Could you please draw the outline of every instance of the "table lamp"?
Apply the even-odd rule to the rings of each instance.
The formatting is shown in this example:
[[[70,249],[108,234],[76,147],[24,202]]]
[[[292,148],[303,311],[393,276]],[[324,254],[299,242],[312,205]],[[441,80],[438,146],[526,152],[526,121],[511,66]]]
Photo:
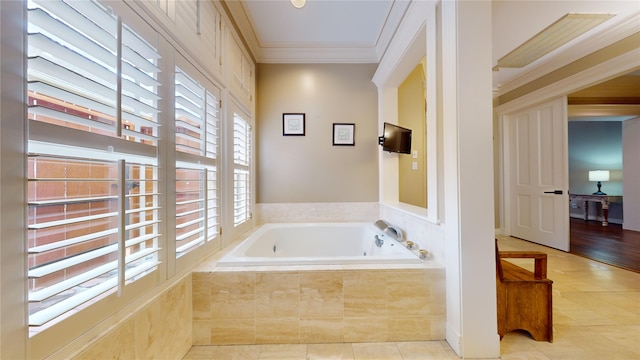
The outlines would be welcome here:
[[[601,191],[601,182],[604,181],[609,181],[609,176],[610,174],[608,170],[597,170],[593,171],[589,171],[589,181],[597,181],[597,185],[598,191],[592,194],[595,195],[607,195],[607,194]]]

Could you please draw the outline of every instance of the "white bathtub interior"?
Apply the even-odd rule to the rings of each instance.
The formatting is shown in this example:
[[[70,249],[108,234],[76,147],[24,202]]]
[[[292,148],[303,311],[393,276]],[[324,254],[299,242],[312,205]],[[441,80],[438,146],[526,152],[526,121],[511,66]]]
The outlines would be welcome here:
[[[376,263],[381,264],[419,264],[423,262],[416,253],[406,248],[405,243],[399,242],[384,233],[372,223],[274,223],[262,225],[228,253],[218,260],[216,266],[244,266],[275,265],[362,264]],[[383,240],[380,248],[376,244],[376,236]]]

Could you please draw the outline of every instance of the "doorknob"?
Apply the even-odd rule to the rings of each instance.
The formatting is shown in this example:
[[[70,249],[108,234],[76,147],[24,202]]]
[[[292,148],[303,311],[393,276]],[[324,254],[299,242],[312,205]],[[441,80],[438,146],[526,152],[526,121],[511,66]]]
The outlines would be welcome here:
[[[561,190],[555,190],[553,191],[546,191],[543,193],[548,194],[555,194],[559,195],[563,194],[563,191]]]

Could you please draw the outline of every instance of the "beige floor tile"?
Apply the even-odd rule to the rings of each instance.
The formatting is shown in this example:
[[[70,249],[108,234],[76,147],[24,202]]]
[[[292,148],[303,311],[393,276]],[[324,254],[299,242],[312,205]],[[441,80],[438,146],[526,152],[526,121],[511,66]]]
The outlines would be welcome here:
[[[184,356],[183,360],[208,359],[213,359],[213,354],[216,350],[217,347],[213,346],[192,346],[188,353]]]
[[[383,342],[385,343],[356,343],[352,344],[355,360],[403,360],[402,355],[395,343]]]
[[[537,351],[518,351],[503,355],[501,357],[502,360],[553,360],[548,357],[542,353]]]
[[[258,360],[261,352],[262,346],[260,345],[240,345],[236,346],[215,346],[211,359],[220,360]]]
[[[262,350],[259,357],[259,360],[301,360],[306,358],[307,349],[307,345],[299,344],[277,344],[273,345],[263,345]]]
[[[578,327],[559,327],[559,334],[560,340],[553,344],[536,343],[536,348],[542,351],[555,354],[558,348],[562,349],[565,347],[573,347],[585,352],[585,359],[640,359],[640,355],[637,344],[634,350],[632,345],[631,347],[620,346],[618,342],[611,338],[603,335],[603,326],[582,326]]]
[[[616,348],[622,347],[634,352],[640,354],[640,325],[626,325],[622,326],[602,326],[598,328],[598,332],[603,336],[611,340],[616,344]]]
[[[637,308],[640,308],[640,298],[635,294],[627,292],[606,292],[600,291],[598,292],[578,292],[562,293],[563,297],[579,306],[592,312],[598,315],[597,325],[630,325],[640,323],[640,313]],[[590,323],[585,323],[585,325],[595,325]]]
[[[416,342],[398,342],[397,346],[401,353],[403,360],[450,360],[458,359],[458,357],[453,350],[445,341],[420,341]]]
[[[235,346],[193,346],[183,359],[184,360],[208,359],[213,360],[258,360],[261,352],[261,345],[237,345]]]
[[[354,360],[354,354],[352,344],[348,343],[331,343],[329,344],[309,344],[307,348],[307,360]]]

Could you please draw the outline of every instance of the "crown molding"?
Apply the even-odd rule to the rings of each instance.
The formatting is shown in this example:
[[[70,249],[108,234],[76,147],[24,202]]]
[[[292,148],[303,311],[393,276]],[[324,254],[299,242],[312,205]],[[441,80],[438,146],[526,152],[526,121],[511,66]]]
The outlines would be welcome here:
[[[568,105],[568,117],[597,117],[606,116],[610,117],[615,116],[640,116],[640,104],[591,104],[587,105]]]
[[[391,8],[384,25],[378,37],[375,47],[378,61],[383,57],[392,39],[395,35],[399,26],[403,19],[407,10],[411,3],[407,1],[394,1]]]
[[[301,46],[299,47],[277,47],[261,48],[258,62],[261,63],[378,63],[378,58],[374,47],[349,48],[339,47],[309,47]]]
[[[221,4],[227,13],[229,20],[236,29],[236,32],[248,48],[247,50],[249,51],[255,60],[259,60],[260,56],[260,49],[259,40],[252,26],[245,8],[241,1],[225,0],[221,0]]]

